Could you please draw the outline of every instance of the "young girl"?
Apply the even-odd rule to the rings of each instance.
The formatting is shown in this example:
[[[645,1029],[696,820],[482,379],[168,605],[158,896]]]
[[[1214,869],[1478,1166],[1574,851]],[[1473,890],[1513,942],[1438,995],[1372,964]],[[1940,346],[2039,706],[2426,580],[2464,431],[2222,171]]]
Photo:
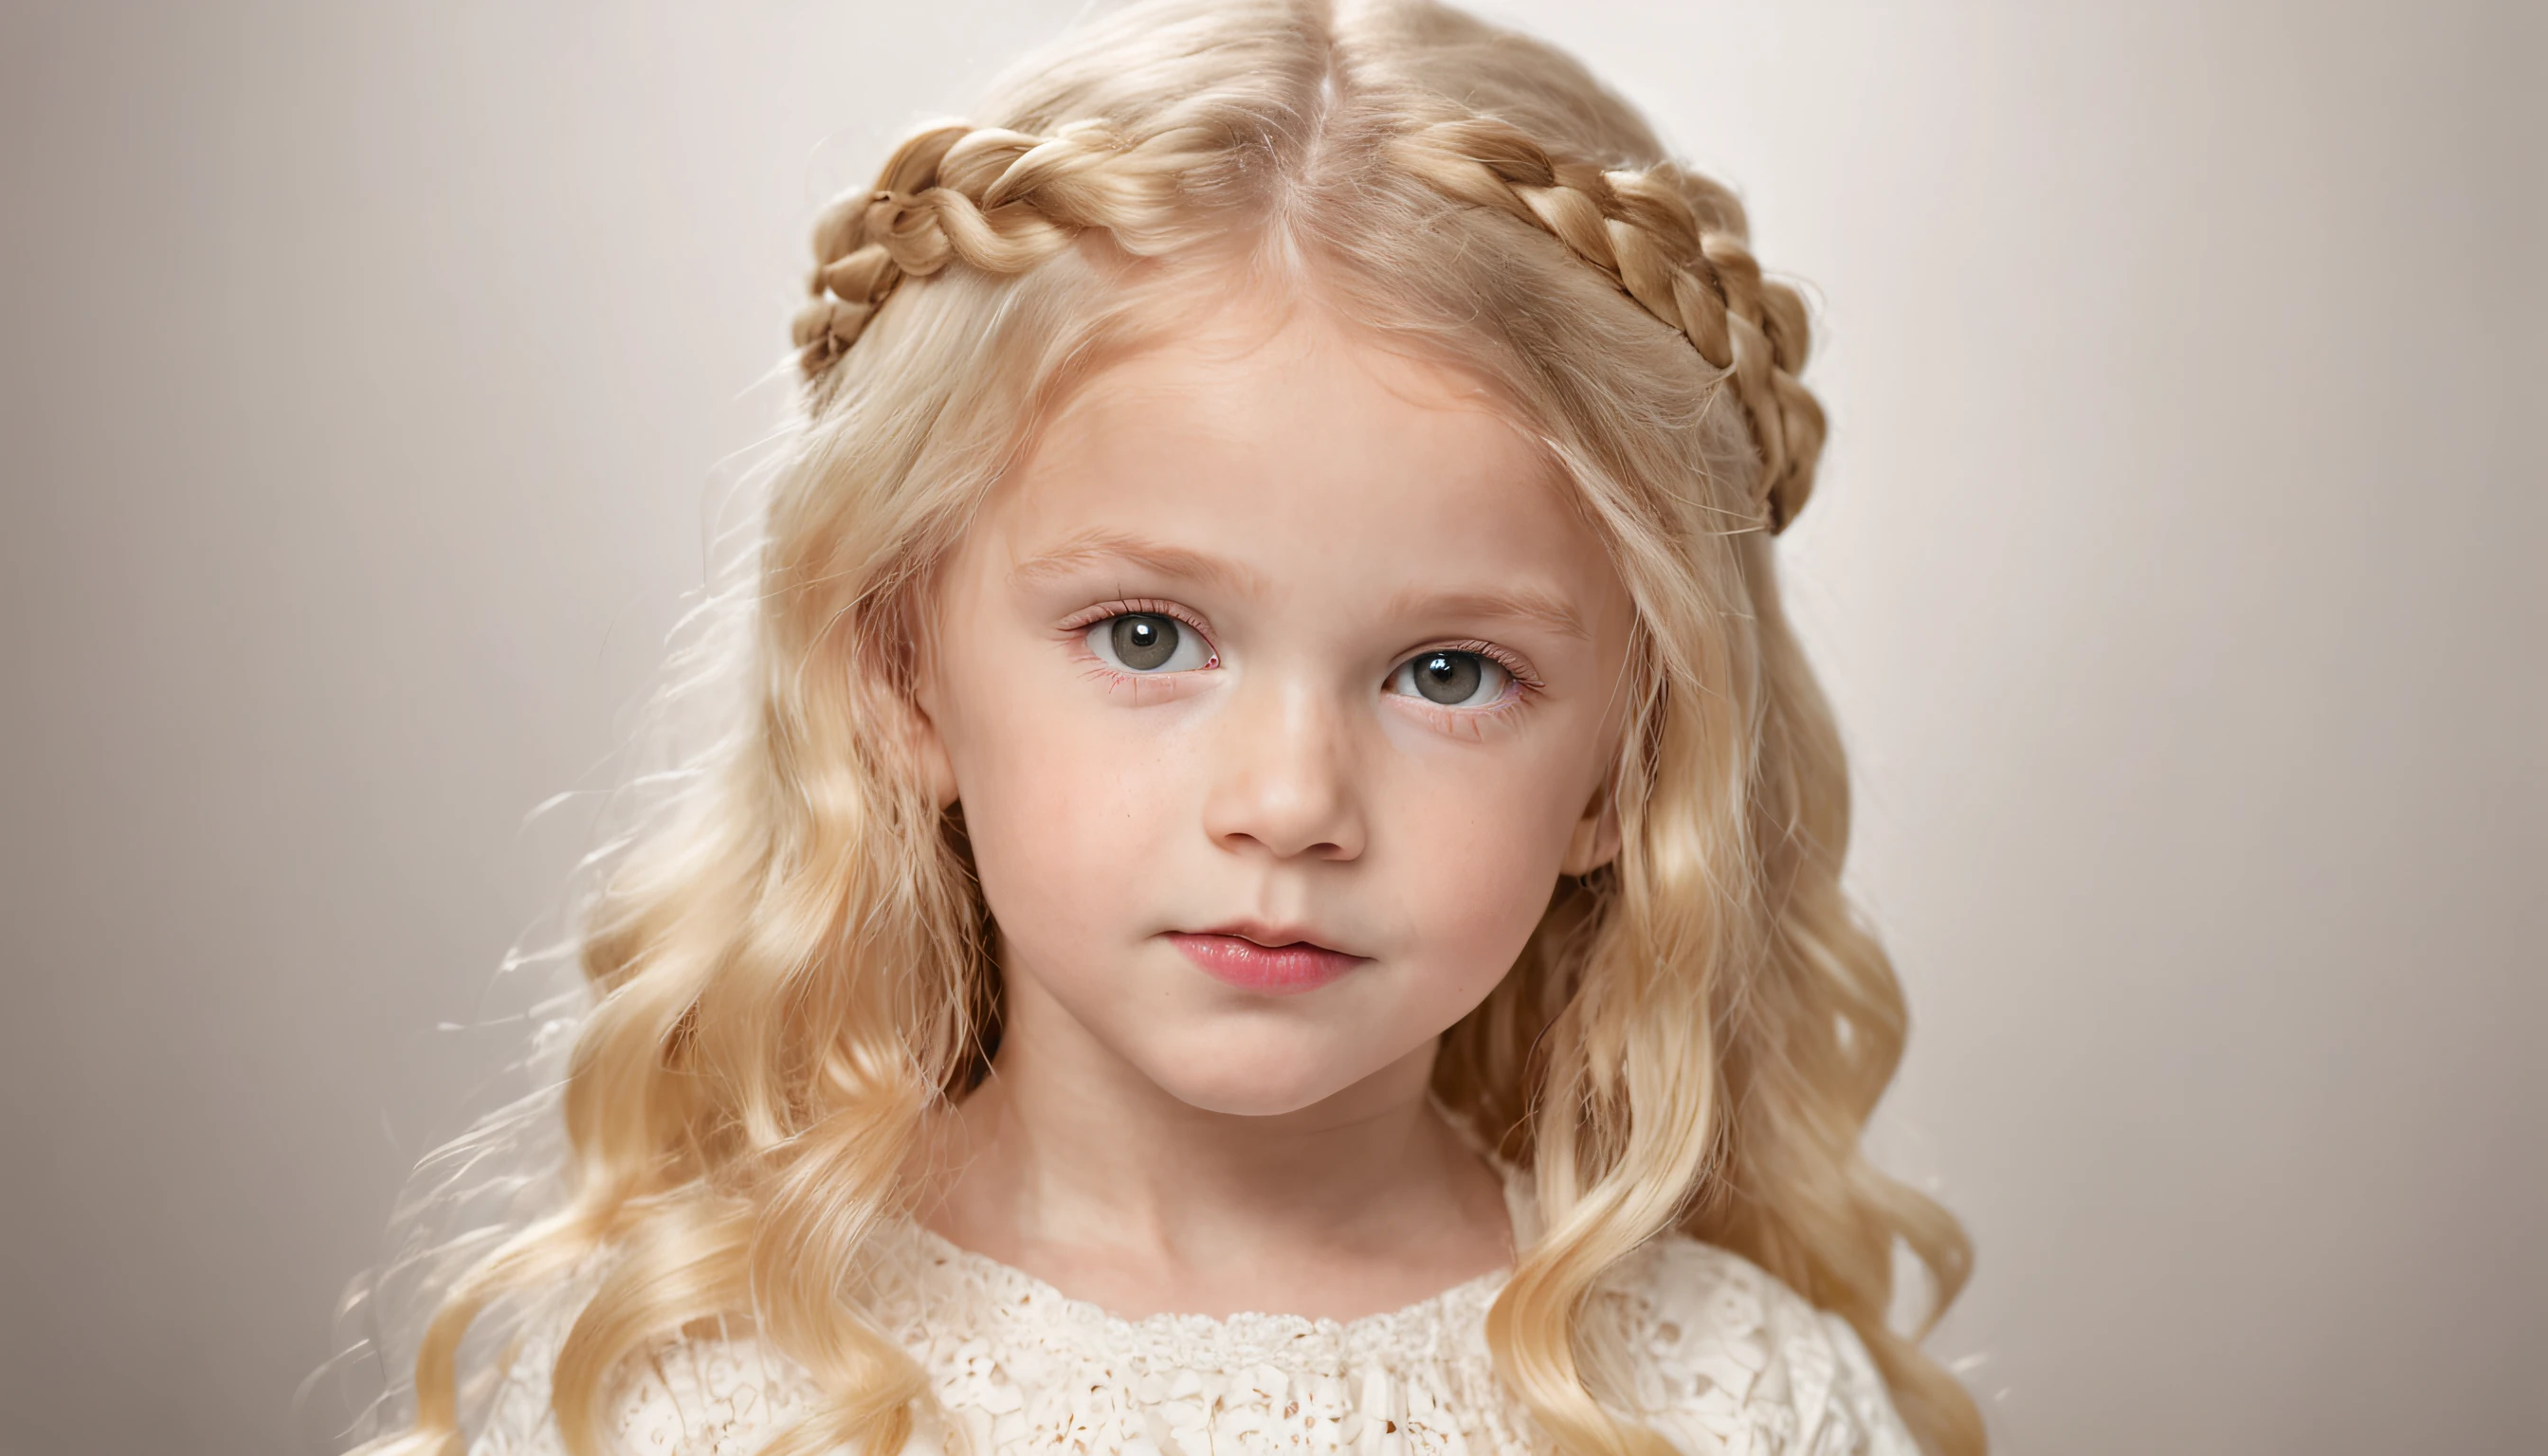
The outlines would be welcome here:
[[[412,1427],[364,1448],[375,1453],[1254,1452],[1980,1452],[1977,1413],[1957,1384],[1885,1323],[1899,1242],[1952,1300],[1969,1257],[1953,1219],[1865,1160],[1858,1142],[1905,1040],[1900,989],[1840,893],[1847,779],[1832,724],[1779,610],[1772,537],[1805,504],[1822,433],[1798,297],[1761,275],[1730,193],[1672,164],[1634,114],[1565,55],[1424,0],[1165,0],[1112,12],[1018,70],[977,124],[925,130],[818,225],[813,301],[796,319],[806,413],[768,501],[730,682],[741,709],[606,881],[580,943],[593,996],[565,1077],[566,1198],[453,1284],[420,1347]]]

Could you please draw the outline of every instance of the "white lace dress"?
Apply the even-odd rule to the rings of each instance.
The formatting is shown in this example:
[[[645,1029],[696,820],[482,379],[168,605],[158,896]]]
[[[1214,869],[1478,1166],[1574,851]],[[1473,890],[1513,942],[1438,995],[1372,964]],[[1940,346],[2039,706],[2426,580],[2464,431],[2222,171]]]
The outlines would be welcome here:
[[[1522,1409],[1495,1375],[1482,1321],[1506,1273],[1485,1275],[1400,1311],[1342,1322],[1280,1315],[1118,1317],[910,1223],[887,1234],[877,1315],[925,1368],[955,1432],[922,1424],[908,1455],[1265,1456],[1280,1452],[1367,1456],[1524,1456],[1538,1447]],[[1918,1456],[1861,1341],[1841,1319],[1818,1312],[1756,1264],[1678,1234],[1651,1243],[1599,1299],[1594,1317],[1619,1321],[1635,1364],[1632,1413],[1684,1452],[1750,1456]],[[750,1456],[815,1397],[805,1372],[749,1338],[688,1341],[652,1363],[616,1400],[615,1450],[655,1456]],[[512,1366],[470,1456],[562,1456],[546,1385],[555,1345],[533,1339]],[[1527,1194],[1514,1182],[1515,1226],[1530,1228]]]

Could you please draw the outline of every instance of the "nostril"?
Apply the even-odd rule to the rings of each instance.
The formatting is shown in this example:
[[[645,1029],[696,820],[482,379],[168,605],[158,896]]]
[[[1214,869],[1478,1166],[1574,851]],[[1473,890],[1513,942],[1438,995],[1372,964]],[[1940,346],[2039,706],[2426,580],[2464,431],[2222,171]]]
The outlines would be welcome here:
[[[1224,770],[1210,788],[1205,805],[1205,829],[1213,840],[1234,850],[1243,849],[1278,859],[1344,860],[1359,855],[1364,832],[1361,801],[1343,729],[1329,705],[1284,693],[1281,701],[1262,704],[1263,710],[1227,719],[1234,734],[1215,748]]]
[[[1248,850],[1278,859],[1337,860],[1354,858],[1359,852],[1362,835],[1358,812],[1340,798],[1322,804],[1278,806],[1224,803],[1211,815],[1208,830],[1215,841],[1232,850]]]

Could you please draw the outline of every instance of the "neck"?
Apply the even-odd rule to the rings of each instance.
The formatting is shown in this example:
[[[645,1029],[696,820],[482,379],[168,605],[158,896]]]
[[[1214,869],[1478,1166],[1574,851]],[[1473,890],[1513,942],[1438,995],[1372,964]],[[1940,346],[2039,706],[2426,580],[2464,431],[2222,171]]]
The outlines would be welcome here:
[[[988,1079],[954,1111],[935,1120],[926,1140],[922,1220],[955,1242],[1012,1264],[1120,1312],[1276,1310],[1344,1317],[1395,1308],[1510,1261],[1510,1238],[1498,1178],[1435,1112],[1426,1092],[1437,1045],[1430,1042],[1341,1091],[1295,1111],[1259,1116],[1213,1112],[1181,1101],[1102,1044],[1027,976],[1010,977],[1000,1049]]]

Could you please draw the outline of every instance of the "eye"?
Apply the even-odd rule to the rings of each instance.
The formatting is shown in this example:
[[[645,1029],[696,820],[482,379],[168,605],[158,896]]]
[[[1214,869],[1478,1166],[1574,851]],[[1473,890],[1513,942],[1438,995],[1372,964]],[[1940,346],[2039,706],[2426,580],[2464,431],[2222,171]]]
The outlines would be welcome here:
[[[1193,671],[1213,666],[1218,661],[1200,633],[1170,616],[1154,613],[1124,613],[1101,620],[1089,626],[1084,639],[1094,655],[1109,666],[1128,673],[1146,674]]]
[[[1387,690],[1419,697],[1438,705],[1456,707],[1484,707],[1501,699],[1512,681],[1507,669],[1481,654],[1439,649],[1413,657],[1392,672]]]

